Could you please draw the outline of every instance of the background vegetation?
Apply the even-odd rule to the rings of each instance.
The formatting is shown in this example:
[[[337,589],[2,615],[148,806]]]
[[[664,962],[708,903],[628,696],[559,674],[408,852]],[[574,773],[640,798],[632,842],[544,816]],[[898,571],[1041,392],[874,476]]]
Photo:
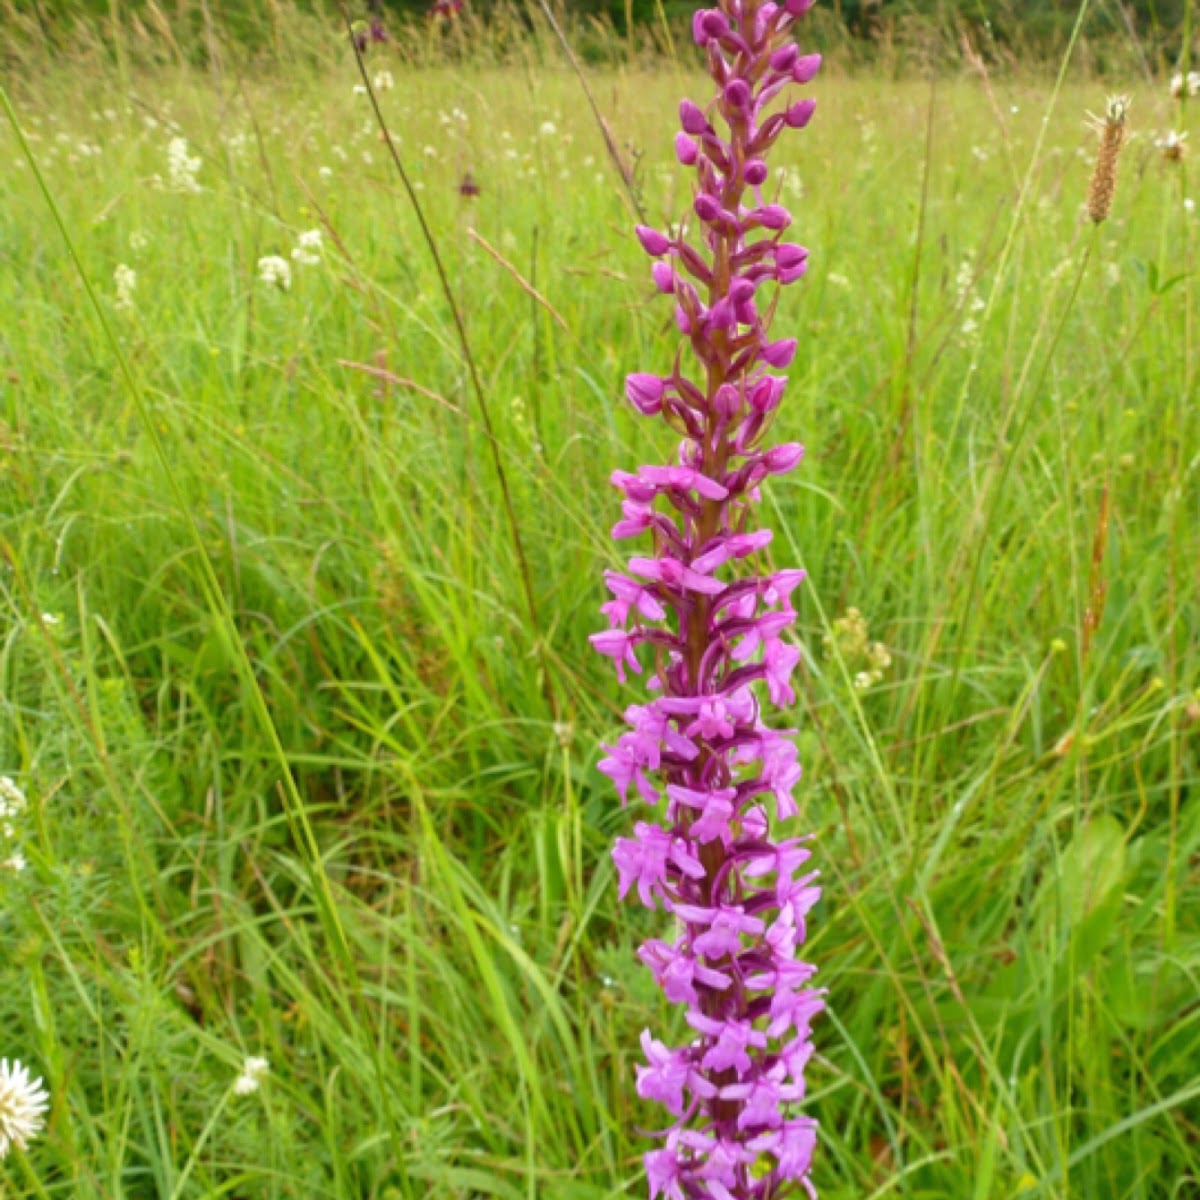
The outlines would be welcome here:
[[[1005,55],[1044,60],[1061,56],[1072,35],[1080,5],[1074,0],[833,0],[819,7],[816,18],[829,37],[849,38],[875,49],[900,37],[925,41],[947,38],[953,43],[964,33]],[[166,24],[180,32],[203,25],[218,28],[249,46],[261,47],[281,22],[302,14],[330,22],[345,8],[355,19],[377,14],[394,28],[425,20],[433,0],[0,0],[0,15],[34,22],[40,36],[53,45],[69,41],[79,25],[131,20],[152,26]],[[1180,55],[1189,0],[1098,0],[1092,3],[1087,32],[1092,39],[1135,40],[1152,59]],[[684,39],[695,6],[684,0],[559,0],[552,6],[566,19],[591,27],[597,22],[628,37],[661,37],[664,27],[674,27]],[[471,13],[491,29],[517,21],[528,27],[527,5],[510,0],[468,0]],[[184,39],[192,52],[203,55],[209,50],[203,39]],[[601,48],[585,38],[581,48],[598,54]]]
[[[0,855],[23,854],[27,869],[0,868],[0,1051],[45,1075],[55,1103],[45,1138],[0,1166],[4,1197],[600,1200],[642,1194],[639,1129],[656,1119],[631,1088],[640,1029],[675,1031],[633,949],[662,920],[616,903],[608,847],[631,822],[594,766],[629,697],[588,650],[616,506],[607,473],[671,453],[619,400],[623,373],[669,362],[677,339],[630,232],[632,216],[593,119],[549,32],[534,19],[458,26],[371,52],[381,104],[460,299],[496,436],[487,438],[437,277],[337,27],[281,7],[262,24],[252,66],[218,23],[160,5],[159,16],[60,28],[50,48],[32,16],[9,26],[7,88],[76,260],[11,127],[0,133],[0,763],[31,799]],[[1189,119],[1141,42],[1111,40],[1086,16],[1065,83],[990,52],[973,67],[937,43],[950,78],[889,80],[905,54],[882,46],[879,72],[850,77],[836,39],[815,125],[779,162],[815,265],[777,317],[803,340],[780,432],[807,442],[806,469],[766,497],[780,561],[804,563],[801,804],[826,879],[809,949],[831,994],[808,1104],[824,1129],[817,1179],[826,1198],[1180,1200],[1200,1194],[1200,802],[1200,577],[1194,167],[1164,160],[1154,139]],[[684,63],[647,66],[648,44],[591,32],[606,64],[590,80],[652,219],[670,221],[687,200],[670,151],[677,97],[700,86]],[[1086,78],[1090,46],[1134,93],[1134,129],[1113,220],[1096,231],[1079,221],[1095,141],[1082,122],[1112,84]],[[859,650],[832,625],[853,606],[895,660],[880,684],[858,690]],[[326,249],[284,292],[259,280],[259,257],[290,252],[315,227]],[[537,626],[528,615],[492,450],[504,469],[533,580]],[[194,193],[171,181],[167,147],[181,136],[198,163]],[[236,1097],[230,1086],[248,1054],[272,1063],[259,1092]],[[137,272],[131,306],[118,306],[119,265]]]

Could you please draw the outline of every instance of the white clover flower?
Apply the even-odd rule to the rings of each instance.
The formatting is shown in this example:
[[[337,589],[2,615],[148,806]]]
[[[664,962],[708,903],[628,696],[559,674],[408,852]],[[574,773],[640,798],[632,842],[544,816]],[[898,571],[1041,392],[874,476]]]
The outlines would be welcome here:
[[[269,286],[276,286],[284,291],[290,290],[292,276],[291,267],[287,260],[277,255],[261,256],[258,262],[259,281]]]
[[[262,1081],[270,1070],[270,1064],[266,1058],[255,1056],[246,1058],[241,1074],[235,1079],[233,1086],[234,1093],[239,1096],[250,1095],[258,1090]]]
[[[378,91],[385,91],[392,90],[394,86],[394,80],[390,71],[383,70],[376,73],[373,80],[373,86]]]
[[[0,863],[0,869],[11,871],[15,873],[23,872],[27,866],[27,862],[22,853],[16,850],[9,858]]]
[[[115,306],[119,311],[131,311],[134,307],[134,295],[137,284],[137,272],[125,264],[120,262],[114,272],[114,279],[116,294]]]
[[[190,156],[188,141],[183,136],[171,139],[167,149],[168,169],[168,183],[173,190],[190,193],[198,193],[202,190],[196,178],[202,164],[202,158]]]
[[[3,1059],[0,1063],[0,1160],[4,1159],[13,1148],[23,1151],[44,1126],[44,1115],[48,1107],[49,1097],[42,1084],[42,1080],[33,1078],[27,1068],[18,1061]]]

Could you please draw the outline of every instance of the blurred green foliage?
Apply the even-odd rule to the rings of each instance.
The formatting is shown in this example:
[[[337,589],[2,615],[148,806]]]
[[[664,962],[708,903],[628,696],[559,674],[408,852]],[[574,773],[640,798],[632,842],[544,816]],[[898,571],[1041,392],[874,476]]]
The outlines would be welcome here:
[[[952,34],[972,28],[1005,44],[1056,50],[1068,37],[1079,9],[1078,0],[822,0],[822,6],[853,35],[867,41],[883,38],[900,24],[925,21],[931,27]],[[279,10],[274,0],[163,0],[155,6],[144,0],[120,0],[117,9],[126,16],[155,7],[171,20],[211,18],[235,37],[254,41],[269,22],[268,9]],[[1128,34],[1127,20],[1140,36],[1177,47],[1185,18],[1186,0],[1132,0],[1121,6],[1105,6],[1092,17],[1093,30],[1107,27],[1115,34]],[[618,29],[667,21],[673,24],[685,22],[696,6],[687,0],[567,0],[564,8],[582,18],[599,19]],[[7,0],[0,8],[39,17],[48,32],[81,16],[104,20],[112,18],[113,0]],[[397,17],[421,14],[429,8],[429,0],[346,0],[353,17],[367,17],[373,9]],[[303,11],[337,11],[339,0],[291,0],[290,6]],[[484,15],[503,0],[472,0],[472,7]]]

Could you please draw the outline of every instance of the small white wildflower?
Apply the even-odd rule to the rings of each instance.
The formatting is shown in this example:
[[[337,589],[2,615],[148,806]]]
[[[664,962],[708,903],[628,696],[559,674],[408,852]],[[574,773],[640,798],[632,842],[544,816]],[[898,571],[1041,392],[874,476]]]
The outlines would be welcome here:
[[[142,230],[134,230],[129,237],[129,243],[130,249],[137,253],[142,251],[149,245],[149,238]]]
[[[852,285],[850,279],[846,276],[838,273],[830,272],[826,277],[827,281],[832,285],[843,288],[848,288]]]
[[[258,1090],[263,1079],[270,1070],[270,1064],[266,1058],[255,1056],[246,1058],[241,1074],[235,1079],[233,1086],[234,1093],[239,1096],[250,1095]]]
[[[292,252],[292,259],[301,265],[315,265],[320,262],[320,253],[323,247],[322,232],[319,228],[303,232],[298,239],[298,245]]]
[[[539,132],[542,137],[553,137],[558,133],[557,126],[552,121],[544,121],[540,127]]]
[[[353,94],[360,96],[366,96],[368,90],[365,85],[359,84],[353,85]]]
[[[0,819],[6,819],[15,816],[25,808],[27,801],[25,794],[10,776],[0,776]]]
[[[258,261],[258,268],[260,281],[269,286],[276,286],[285,291],[289,290],[292,282],[292,274],[290,265],[287,260],[278,255],[262,256]]]
[[[137,273],[125,263],[119,263],[114,272],[114,280],[116,293],[115,306],[119,311],[131,311],[134,307],[134,295],[137,284]]]
[[[805,190],[802,178],[799,169],[792,167],[783,167],[780,172],[780,183],[783,191],[798,199],[803,198]]]
[[[362,162],[367,165],[372,165],[374,162],[374,158],[372,154],[369,150],[363,150],[361,156]]]
[[[1175,131],[1170,131],[1156,140],[1155,145],[1165,159],[1176,162],[1180,161],[1185,157],[1188,148],[1186,142],[1188,136],[1187,132],[1179,133]]]
[[[391,90],[394,86],[394,80],[390,71],[383,70],[376,73],[373,80],[373,84],[376,90],[381,91],[386,91]]]
[[[40,1078],[34,1079],[27,1068],[18,1061],[3,1059],[0,1063],[0,1160],[4,1159],[12,1149],[25,1150],[30,1142],[43,1128],[49,1097]]]
[[[1183,205],[1186,212],[1191,213],[1195,212],[1195,201],[1193,197],[1188,197],[1183,200]]]
[[[202,190],[196,178],[202,164],[202,158],[190,156],[188,141],[181,136],[172,139],[167,148],[168,172],[168,183],[173,190],[190,193],[198,193]]]
[[[1185,94],[1189,97],[1195,97],[1200,95],[1200,72],[1190,70],[1185,77],[1182,72],[1176,72],[1170,79],[1170,91],[1173,98],[1178,99],[1183,98]]]
[[[874,672],[860,671],[854,677],[854,685],[857,690],[864,691],[870,689],[875,681]]]
[[[318,171],[320,178],[327,180],[333,176],[333,169],[326,165],[322,165]]]
[[[24,871],[27,866],[27,861],[21,853],[18,851],[12,854],[9,858],[0,863],[0,869],[11,871],[17,873]]]

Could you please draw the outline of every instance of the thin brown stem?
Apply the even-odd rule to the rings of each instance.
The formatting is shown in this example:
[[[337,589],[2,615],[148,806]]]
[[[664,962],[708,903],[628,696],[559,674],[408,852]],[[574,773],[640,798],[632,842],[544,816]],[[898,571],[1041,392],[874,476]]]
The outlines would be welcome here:
[[[535,640],[541,668],[543,693],[552,714],[558,715],[557,699],[553,687],[550,664],[542,634],[530,569],[494,424],[459,302],[452,286],[435,237],[384,118],[362,54],[355,41],[353,26],[346,8],[342,3],[341,12],[363,84],[366,90],[386,147],[403,185],[435,267],[443,293],[451,312],[461,350],[482,417],[485,433],[501,492],[506,520],[517,561],[530,624]]]

